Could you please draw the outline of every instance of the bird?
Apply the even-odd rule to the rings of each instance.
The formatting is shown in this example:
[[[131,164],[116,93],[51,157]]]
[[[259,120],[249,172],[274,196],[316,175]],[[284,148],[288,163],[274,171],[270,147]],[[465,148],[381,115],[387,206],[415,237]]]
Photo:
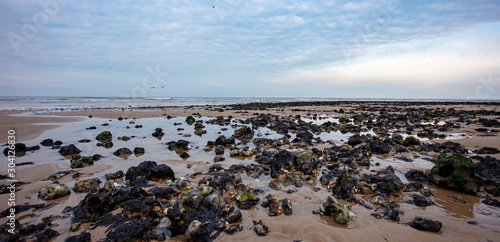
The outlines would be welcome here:
[[[162,89],[163,89],[166,87],[164,86],[159,87]]]
[[[153,86],[149,88],[151,89],[151,90],[156,88]]]
[[[214,4],[212,8],[215,8],[215,6]]]

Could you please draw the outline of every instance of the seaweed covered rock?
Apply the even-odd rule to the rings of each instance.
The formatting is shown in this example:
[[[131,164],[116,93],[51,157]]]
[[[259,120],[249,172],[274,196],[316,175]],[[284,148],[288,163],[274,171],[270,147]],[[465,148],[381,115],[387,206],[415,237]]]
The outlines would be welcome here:
[[[75,155],[73,155],[71,160],[70,163],[70,167],[74,169],[76,168],[80,168],[94,165],[94,160],[92,156],[81,156],[77,154]]]
[[[71,192],[67,185],[61,184],[53,184],[53,185],[43,188],[38,192],[38,197],[43,200],[50,200],[60,198],[66,196],[68,196]]]
[[[96,192],[101,182],[99,178],[90,178],[92,179],[81,180],[77,181],[74,186],[73,189],[73,191],[78,192]]]
[[[195,117],[189,116],[187,117],[186,118],[185,122],[189,125],[190,125],[194,124],[196,120],[193,118]]]
[[[429,181],[433,182],[442,187],[457,190],[465,193],[472,194],[476,194],[478,189],[474,180],[475,166],[473,162],[468,158],[460,154],[456,154],[448,157],[446,156],[440,156],[434,167],[430,170],[426,170],[426,175]]]
[[[112,139],[112,135],[110,131],[104,131],[100,133],[96,136],[96,140],[101,141],[99,142],[107,141],[111,141]]]
[[[162,128],[157,128],[156,127],[155,132],[152,133],[152,136],[160,139],[166,134],[164,133]]]
[[[476,154],[498,154],[500,153],[499,149],[490,147],[483,147],[475,151]]]
[[[441,222],[429,219],[420,218],[416,217],[412,222],[406,223],[410,226],[416,229],[424,231],[434,232],[438,232],[440,231],[442,227],[442,223]]]
[[[137,166],[133,166],[128,169],[125,176],[127,180],[134,181],[141,177],[143,177],[149,180],[170,180],[175,181],[175,176],[173,170],[168,166],[164,164],[159,165],[154,161],[144,161]]]
[[[85,231],[77,235],[71,236],[65,239],[64,242],[90,242],[91,240],[91,234],[89,232],[85,232]]]
[[[357,218],[357,217],[353,211],[351,210],[350,205],[339,204],[332,196],[328,196],[320,207],[320,210],[323,215],[326,215],[331,217],[334,218],[335,222],[341,224],[345,224],[349,222],[350,219]]]

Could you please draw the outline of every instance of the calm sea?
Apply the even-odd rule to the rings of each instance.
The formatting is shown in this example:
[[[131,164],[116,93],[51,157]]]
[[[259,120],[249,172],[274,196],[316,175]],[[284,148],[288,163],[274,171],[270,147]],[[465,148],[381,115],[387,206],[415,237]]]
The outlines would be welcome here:
[[[455,100],[405,99],[369,99],[321,98],[250,98],[218,97],[174,97],[128,98],[105,97],[0,97],[0,110],[35,110],[78,109],[105,108],[151,107],[164,106],[180,106],[203,105],[215,105],[240,104],[258,102],[279,102],[302,101],[467,101],[465,100]]]

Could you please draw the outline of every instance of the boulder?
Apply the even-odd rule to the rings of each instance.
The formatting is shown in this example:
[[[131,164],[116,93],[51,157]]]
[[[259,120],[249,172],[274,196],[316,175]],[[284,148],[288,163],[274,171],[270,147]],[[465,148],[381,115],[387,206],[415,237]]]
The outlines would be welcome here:
[[[433,182],[442,187],[457,190],[466,193],[475,195],[478,189],[474,180],[475,164],[468,158],[460,154],[456,154],[448,157],[443,155],[439,157],[434,167],[430,170],[426,170],[426,175],[429,181]]]
[[[67,146],[65,146],[60,148],[59,153],[64,156],[69,155],[79,154],[81,151],[75,145],[71,144]]]
[[[110,131],[104,131],[100,133],[96,136],[96,140],[101,141],[99,142],[107,141],[111,141],[112,139],[112,135]]]
[[[43,188],[38,192],[38,197],[43,200],[50,200],[59,198],[70,195],[71,191],[70,191],[69,187],[63,184],[53,184],[53,185]]]

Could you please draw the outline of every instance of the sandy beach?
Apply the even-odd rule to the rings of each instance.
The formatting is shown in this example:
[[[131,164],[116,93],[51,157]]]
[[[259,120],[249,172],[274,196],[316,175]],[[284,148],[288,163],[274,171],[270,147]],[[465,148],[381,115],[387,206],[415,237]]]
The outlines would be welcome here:
[[[416,137],[426,129],[431,129],[447,138],[420,138],[422,143],[441,145],[450,141],[468,150],[464,155],[478,163],[483,155],[475,153],[484,147],[500,149],[499,127],[486,127],[477,120],[483,119],[498,120],[497,104],[416,104],[394,103],[359,103],[353,102],[324,105],[272,105],[255,108],[251,106],[200,106],[110,110],[4,112],[0,113],[0,130],[6,138],[8,130],[15,130],[16,141],[33,147],[46,139],[61,140],[64,146],[73,144],[80,149],[82,156],[103,155],[94,165],[80,168],[70,168],[71,157],[60,156],[57,147],[43,146],[16,159],[16,163],[33,162],[16,168],[16,180],[25,182],[16,193],[16,204],[55,204],[46,209],[30,209],[15,215],[22,225],[45,223],[47,227],[60,233],[50,241],[58,241],[89,232],[93,241],[104,240],[116,225],[92,228],[93,222],[83,222],[73,233],[69,230],[74,214],[61,212],[68,206],[75,207],[85,198],[88,192],[78,193],[72,190],[70,195],[52,200],[38,199],[38,191],[54,182],[43,178],[60,171],[75,171],[79,176],[66,175],[56,181],[73,189],[77,181],[92,178],[101,179],[100,189],[106,182],[105,175],[119,171],[124,172],[146,160],[153,160],[171,167],[176,178],[186,177],[194,189],[200,189],[203,178],[213,175],[213,165],[218,164],[227,173],[232,165],[258,165],[257,158],[264,151],[287,150],[295,154],[316,148],[322,153],[316,155],[320,165],[309,174],[302,170],[279,170],[279,180],[292,173],[301,178],[301,185],[287,185],[277,190],[269,187],[274,170],[252,177],[256,170],[240,173],[242,183],[256,193],[260,200],[245,210],[237,200],[234,190],[223,190],[225,204],[240,207],[242,218],[231,225],[240,225],[242,230],[231,235],[221,231],[215,241],[253,241],[257,240],[278,241],[403,241],[497,241],[500,233],[500,208],[482,203],[487,196],[498,199],[481,187],[474,195],[441,187],[432,182],[422,186],[433,194],[427,199],[433,202],[431,206],[417,206],[411,202],[414,194],[424,194],[420,189],[406,192],[402,189],[386,195],[389,200],[398,202],[401,212],[398,221],[376,217],[372,215],[381,205],[368,202],[378,192],[350,194],[357,200],[337,198],[340,204],[349,204],[357,217],[344,224],[337,224],[332,217],[320,214],[320,207],[326,198],[332,194],[332,186],[339,181],[338,176],[328,185],[321,185],[321,177],[333,171],[333,167],[345,160],[330,161],[324,149],[332,146],[345,147],[354,133],[377,136],[379,126],[371,124],[371,119],[387,122],[380,134],[402,134],[406,137]],[[290,140],[277,145],[255,145],[255,140],[238,139],[234,145],[226,147],[223,155],[215,155],[213,151],[203,151],[206,145],[221,135],[230,137],[240,128],[247,126],[252,127],[256,118],[265,116],[277,120],[302,120],[297,129],[308,127],[316,139],[292,142],[302,131],[295,131],[289,126]],[[391,166],[407,188],[411,182],[404,175],[413,168],[422,171],[432,168],[440,153],[415,147],[397,153],[398,145],[390,145],[388,153],[369,155],[369,166],[356,165],[352,176],[359,180],[365,179],[361,174],[376,174]],[[289,215],[268,216],[269,208],[261,206],[269,194],[280,200],[288,198],[293,206],[293,213]],[[428,127],[394,123],[389,115],[407,114],[409,112],[430,116]],[[408,225],[416,216],[442,222],[442,227],[438,233],[418,230]],[[182,199],[179,194],[176,199],[158,202],[162,206],[149,229],[154,231],[175,230],[157,223],[170,215],[163,212],[178,199]],[[251,137],[278,140],[284,136],[276,131],[276,127],[269,124],[255,127]],[[168,141],[186,140],[190,142],[187,159],[179,156],[182,152],[166,149]],[[97,147],[96,135],[107,130],[112,131],[112,148]],[[119,148],[125,147],[131,149],[145,147],[146,153],[142,155],[133,154],[123,158],[112,154]],[[200,136],[193,132],[193,126],[184,122],[189,115],[203,122],[205,133]],[[342,126],[341,118],[349,119],[348,124],[354,124],[358,115],[365,118],[356,126],[369,128],[356,133],[352,126]],[[256,235],[254,222],[260,220],[270,229],[265,237]],[[141,188],[147,191],[155,187],[176,187],[171,181],[158,182],[149,180],[150,186]],[[320,127],[328,121],[339,124],[334,131],[314,131],[314,127]],[[249,156],[231,156],[231,152],[246,147],[256,150]],[[7,194],[0,194],[0,211],[8,210]],[[234,118],[226,124],[209,123],[219,116]],[[30,241],[39,239],[41,235],[36,231],[23,237]],[[166,134],[160,138],[151,136],[159,126]],[[178,233],[170,240],[185,241],[188,235]],[[448,129],[438,130],[446,122],[461,124]],[[63,215],[48,223],[41,220],[51,215]],[[225,161],[214,163],[214,157],[224,157]],[[370,210],[362,205],[362,200],[374,207]],[[1,167],[0,174],[6,175],[7,167]],[[1,217],[0,224],[5,224],[9,218]],[[111,212],[123,216],[120,208]],[[495,153],[488,156],[500,159],[500,155]],[[414,131],[405,133],[409,125]],[[138,240],[144,240],[142,231]],[[349,149],[355,149],[356,145],[349,145]],[[403,161],[401,157],[408,158],[410,162]],[[478,116],[473,112],[483,110]],[[273,164],[261,164],[273,168]],[[5,178],[1,184],[9,184]],[[131,139],[125,142],[125,135]],[[341,129],[352,130],[345,133]],[[80,142],[83,138],[90,141]]]

